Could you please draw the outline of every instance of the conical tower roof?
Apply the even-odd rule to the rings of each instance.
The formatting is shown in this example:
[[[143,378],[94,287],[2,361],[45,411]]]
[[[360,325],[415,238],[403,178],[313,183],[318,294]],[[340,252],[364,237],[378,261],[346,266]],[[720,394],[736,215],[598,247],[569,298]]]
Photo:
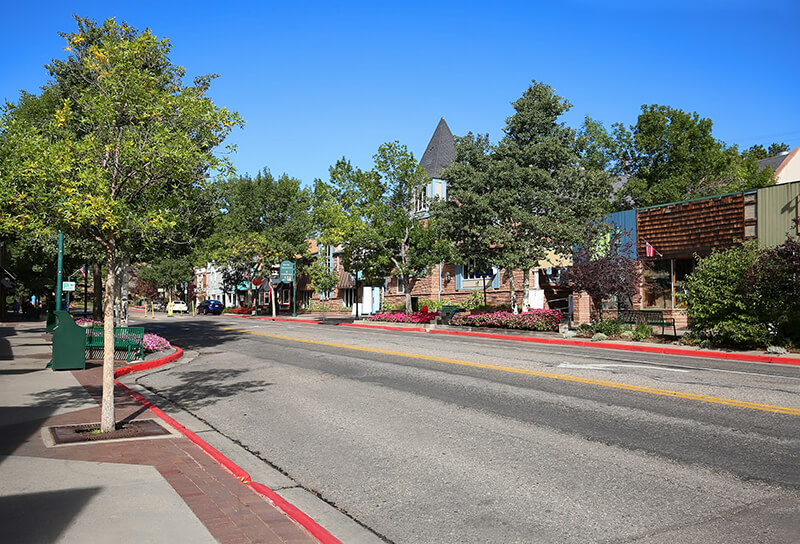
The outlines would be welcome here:
[[[455,140],[444,118],[441,118],[425,151],[421,158],[420,163],[425,169],[429,177],[441,179],[440,174],[442,170],[451,166],[456,158]]]

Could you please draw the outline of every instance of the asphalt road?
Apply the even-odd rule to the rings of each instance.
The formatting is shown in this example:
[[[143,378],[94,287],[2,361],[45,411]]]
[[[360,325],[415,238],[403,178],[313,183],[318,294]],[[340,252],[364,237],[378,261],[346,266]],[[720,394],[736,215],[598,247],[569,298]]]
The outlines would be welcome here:
[[[196,415],[388,541],[397,543],[716,542],[800,542],[800,367],[735,362],[368,329],[224,318],[178,317],[148,322],[147,326],[187,350],[183,361],[142,377],[137,381]]]

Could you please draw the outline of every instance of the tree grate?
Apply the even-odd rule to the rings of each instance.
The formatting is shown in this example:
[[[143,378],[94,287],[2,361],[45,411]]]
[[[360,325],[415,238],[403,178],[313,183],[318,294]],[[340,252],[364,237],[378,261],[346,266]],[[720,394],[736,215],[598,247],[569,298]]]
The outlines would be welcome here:
[[[137,439],[161,436],[172,433],[156,421],[151,419],[146,419],[122,423],[118,423],[114,431],[103,433],[98,432],[100,428],[100,423],[94,423],[58,426],[52,426],[47,429],[55,445],[128,439]]]

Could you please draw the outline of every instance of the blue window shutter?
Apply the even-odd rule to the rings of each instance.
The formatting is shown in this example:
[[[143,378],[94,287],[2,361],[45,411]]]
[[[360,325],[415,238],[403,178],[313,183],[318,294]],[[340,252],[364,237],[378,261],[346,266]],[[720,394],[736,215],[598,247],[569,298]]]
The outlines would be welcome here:
[[[500,287],[500,269],[496,267],[493,267],[494,275],[492,279],[491,287],[496,289]]]
[[[463,272],[463,266],[461,265],[456,265],[455,282],[455,289],[460,291],[463,287],[462,288]]]

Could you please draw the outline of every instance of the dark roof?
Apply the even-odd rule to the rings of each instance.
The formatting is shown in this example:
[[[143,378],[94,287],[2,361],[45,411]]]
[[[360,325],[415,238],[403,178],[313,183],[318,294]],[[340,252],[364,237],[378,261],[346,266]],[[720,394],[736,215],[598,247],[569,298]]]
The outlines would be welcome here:
[[[768,167],[772,168],[773,170],[777,170],[783,162],[788,156],[788,153],[783,153],[778,155],[756,161],[759,170]]]
[[[438,178],[441,171],[451,166],[456,158],[455,140],[444,118],[441,118],[425,151],[421,158],[420,163],[425,169],[429,177],[434,178]]]

